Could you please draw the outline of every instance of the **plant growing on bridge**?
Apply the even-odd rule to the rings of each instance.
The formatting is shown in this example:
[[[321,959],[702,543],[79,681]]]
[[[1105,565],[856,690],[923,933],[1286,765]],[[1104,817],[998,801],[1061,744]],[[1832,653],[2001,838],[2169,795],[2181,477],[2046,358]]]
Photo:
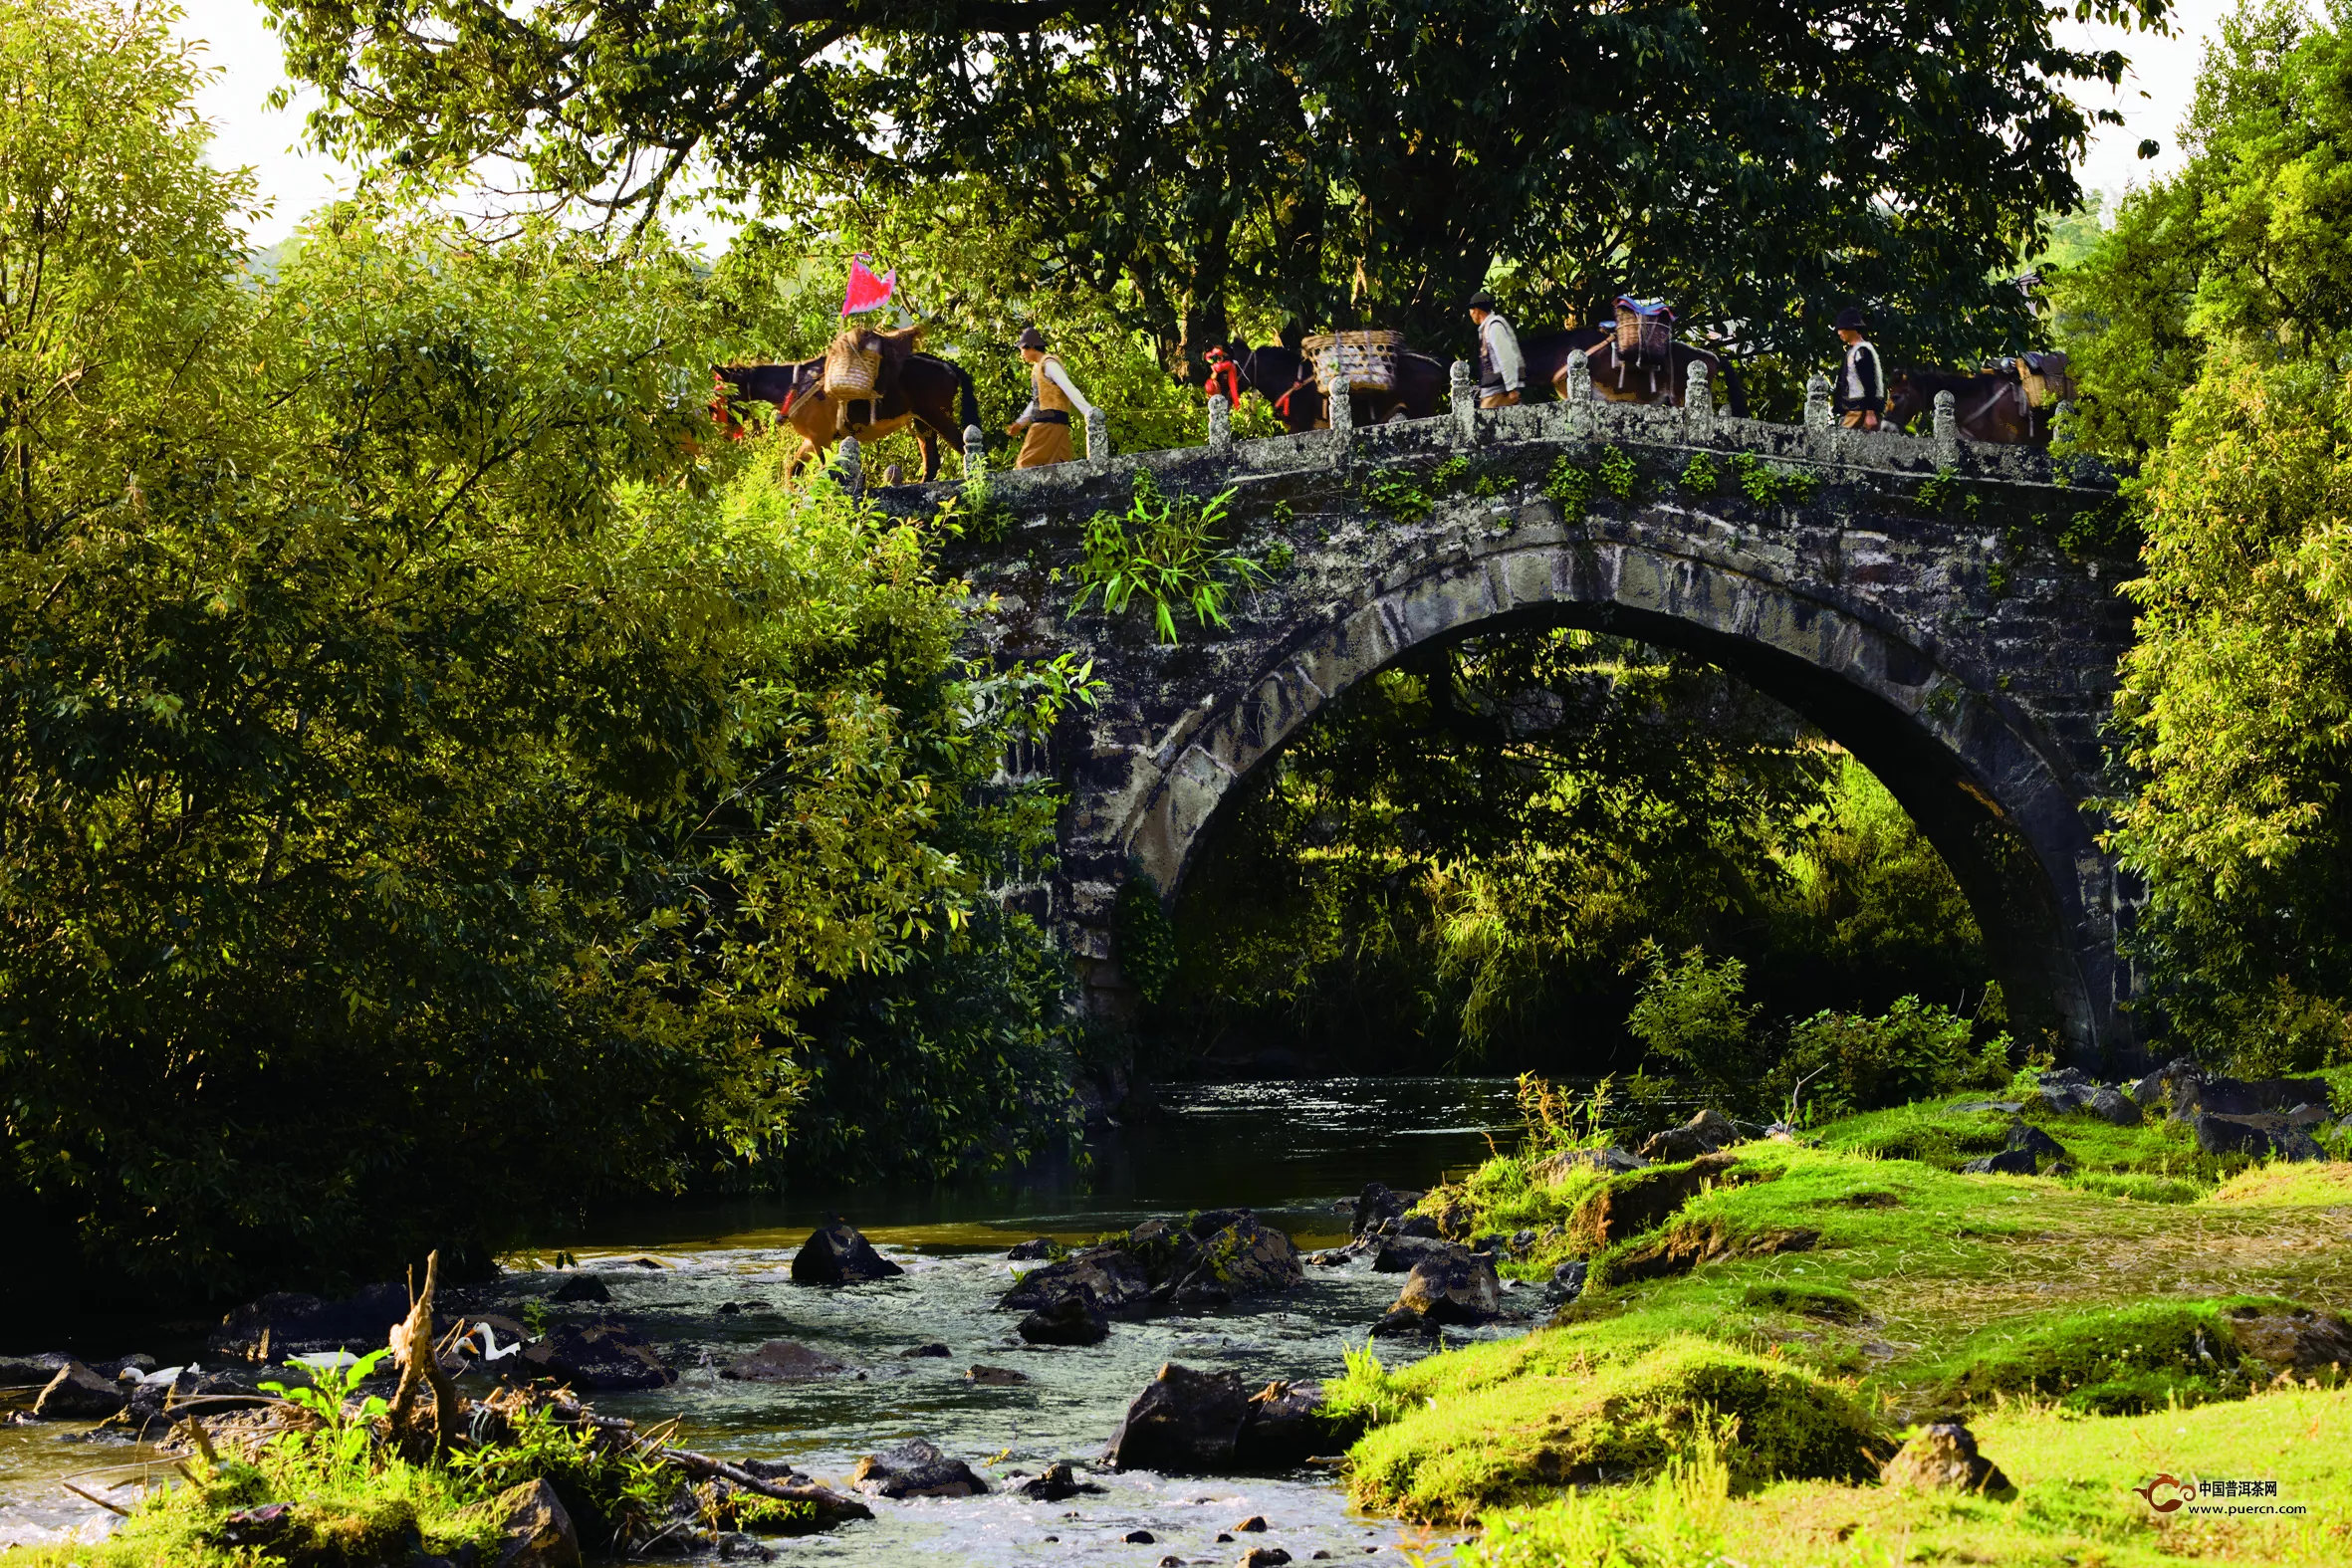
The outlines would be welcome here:
[[[1545,480],[1544,493],[1560,510],[1564,521],[1573,522],[1582,519],[1587,509],[1592,483],[1592,476],[1565,455],[1555,461]]]
[[[1085,524],[1083,560],[1076,569],[1080,590],[1071,612],[1074,616],[1098,596],[1105,612],[1120,615],[1139,594],[1150,603],[1157,640],[1166,645],[1179,641],[1177,611],[1189,609],[1197,625],[1227,627],[1226,605],[1236,584],[1254,589],[1268,579],[1265,566],[1220,539],[1236,491],[1229,489],[1205,501],[1193,496],[1164,497],[1153,474],[1144,468],[1135,475],[1132,501],[1126,513],[1099,512]]]
[[[1720,486],[1720,473],[1710,453],[1694,453],[1676,481],[1682,490],[1695,495],[1713,495]]]
[[[1639,470],[1632,458],[1619,447],[1612,445],[1604,450],[1597,466],[1597,477],[1604,488],[1621,500],[1631,500],[1639,481]]]

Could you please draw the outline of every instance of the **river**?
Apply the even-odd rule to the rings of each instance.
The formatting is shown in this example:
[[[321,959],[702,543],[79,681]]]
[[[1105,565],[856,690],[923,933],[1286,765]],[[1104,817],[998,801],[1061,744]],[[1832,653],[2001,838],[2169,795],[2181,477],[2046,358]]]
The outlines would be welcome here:
[[[1330,1377],[1395,1295],[1402,1276],[1309,1265],[1305,1284],[1275,1301],[1119,1323],[1100,1346],[1032,1349],[995,1305],[1014,1275],[1005,1248],[1033,1234],[1077,1241],[1154,1216],[1245,1205],[1292,1233],[1302,1249],[1344,1240],[1348,1218],[1336,1205],[1372,1180],[1419,1188],[1480,1161],[1518,1125],[1509,1080],[1365,1078],[1175,1086],[1163,1093],[1164,1115],[1104,1133],[1083,1172],[1065,1163],[948,1185],[800,1194],[784,1199],[648,1206],[605,1214],[569,1249],[607,1280],[615,1313],[664,1349],[681,1381],[661,1392],[595,1396],[598,1408],[644,1421],[681,1417],[685,1444],[726,1456],[785,1457],[819,1478],[841,1485],[858,1456],[907,1438],[923,1437],[992,1476],[1097,1455],[1126,1405],[1165,1361],[1240,1372],[1245,1382]],[[1441,1555],[1451,1540],[1350,1513],[1338,1483],[1323,1476],[1184,1478],[1093,1472],[1102,1491],[1048,1505],[1008,1496],[873,1503],[877,1518],[827,1534],[772,1543],[782,1562],[929,1565],[1155,1564],[1164,1556],[1230,1563],[1249,1545],[1279,1546],[1302,1563],[1319,1553],[1400,1562],[1399,1546]],[[108,1517],[58,1488],[64,1474],[136,1455],[80,1442],[48,1426],[0,1429],[0,1542],[44,1540]],[[794,1287],[788,1266],[814,1224],[838,1211],[908,1271],[897,1279],[853,1288]],[[863,1374],[797,1386],[733,1383],[716,1374],[731,1357],[771,1339],[803,1340]],[[978,1385],[965,1375],[976,1364],[1019,1372],[1025,1383]],[[1268,1521],[1266,1533],[1215,1539],[1254,1514]],[[943,1341],[950,1357],[905,1358],[901,1351]],[[1420,1353],[1388,1341],[1380,1349],[1390,1363]],[[1523,1332],[1512,1323],[1450,1336]],[[1524,1289],[1505,1305],[1535,1310]],[[1124,1541],[1136,1529],[1152,1533],[1152,1545]]]

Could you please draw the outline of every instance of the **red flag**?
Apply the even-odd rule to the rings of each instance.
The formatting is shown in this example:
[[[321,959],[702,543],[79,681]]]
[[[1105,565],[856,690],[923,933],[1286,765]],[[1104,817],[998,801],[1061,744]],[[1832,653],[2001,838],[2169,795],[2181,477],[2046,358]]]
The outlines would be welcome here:
[[[861,259],[852,259],[841,313],[842,317],[874,309],[888,302],[895,292],[895,270],[877,278]]]

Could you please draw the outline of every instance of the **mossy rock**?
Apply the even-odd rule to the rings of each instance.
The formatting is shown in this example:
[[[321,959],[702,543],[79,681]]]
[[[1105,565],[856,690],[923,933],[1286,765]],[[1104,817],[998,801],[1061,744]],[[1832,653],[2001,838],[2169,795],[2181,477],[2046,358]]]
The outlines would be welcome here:
[[[1783,1312],[1849,1325],[1859,1322],[1865,1310],[1860,1299],[1848,1291],[1834,1287],[1793,1284],[1782,1281],[1749,1287],[1743,1298],[1746,1304],[1767,1310]]]
[[[1351,1452],[1353,1490],[1358,1503],[1431,1522],[1466,1522],[1487,1508],[1542,1494],[1561,1485],[1628,1479],[1654,1472],[1692,1448],[1707,1421],[1735,1422],[1736,1431],[1725,1452],[1742,1488],[1788,1476],[1870,1481],[1894,1447],[1867,1412],[1839,1388],[1794,1367],[1691,1335],[1675,1335],[1626,1360],[1595,1365],[1575,1376],[1517,1377],[1408,1409],[1370,1433]]]
[[[2097,1415],[2127,1415],[2243,1396],[2270,1381],[2271,1370],[2245,1357],[2231,1324],[2234,1310],[2288,1311],[2292,1304],[2255,1297],[2190,1302],[2144,1302],[2059,1316],[1976,1352],[1951,1380],[1950,1391],[1958,1401],[1980,1401],[1996,1395],[2031,1395],[2054,1399],[2064,1408]]]

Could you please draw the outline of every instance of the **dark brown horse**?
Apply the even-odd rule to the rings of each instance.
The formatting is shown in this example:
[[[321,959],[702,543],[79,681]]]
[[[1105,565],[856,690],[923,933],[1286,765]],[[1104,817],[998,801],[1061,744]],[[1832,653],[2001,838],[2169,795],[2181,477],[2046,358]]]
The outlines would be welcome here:
[[[847,432],[863,445],[911,425],[923,458],[923,481],[936,479],[940,466],[939,441],[943,436],[960,451],[963,428],[981,424],[975,385],[969,373],[954,362],[917,352],[901,366],[896,385],[884,398],[851,400]],[[788,467],[787,477],[795,476],[812,457],[821,461],[842,432],[839,408],[821,391],[823,359],[819,357],[793,363],[713,366],[727,423],[732,423],[739,404],[767,401],[804,438]]]
[[[1951,390],[1955,397],[1959,434],[1964,438],[1991,443],[2047,445],[2051,437],[2050,416],[2054,410],[2032,407],[2012,360],[2001,366],[1969,373],[1916,368],[1897,369],[1889,375],[1886,423],[1897,430],[1915,424],[1920,434],[1932,433],[1934,401],[1938,393]]]
[[[1671,344],[1669,358],[1654,363],[1619,357],[1612,328],[1594,328],[1554,336],[1598,339],[1590,346],[1574,341],[1568,346],[1585,348],[1589,375],[1596,395],[1607,401],[1680,407],[1684,401],[1690,369],[1695,364],[1706,365],[1712,390],[1733,417],[1747,417],[1746,391],[1736,368],[1713,352],[1679,340]],[[1566,352],[1563,348],[1549,382],[1553,396],[1565,396]],[[1530,383],[1534,365],[1529,358]]]
[[[1326,399],[1317,385],[1312,364],[1300,352],[1276,343],[1255,348],[1239,343],[1228,348],[1244,388],[1257,390],[1272,404],[1290,432],[1296,433],[1328,426]],[[1384,392],[1357,392],[1350,398],[1356,424],[1382,423],[1395,418],[1433,418],[1447,389],[1448,369],[1434,357],[1406,351],[1398,356],[1395,386]]]

